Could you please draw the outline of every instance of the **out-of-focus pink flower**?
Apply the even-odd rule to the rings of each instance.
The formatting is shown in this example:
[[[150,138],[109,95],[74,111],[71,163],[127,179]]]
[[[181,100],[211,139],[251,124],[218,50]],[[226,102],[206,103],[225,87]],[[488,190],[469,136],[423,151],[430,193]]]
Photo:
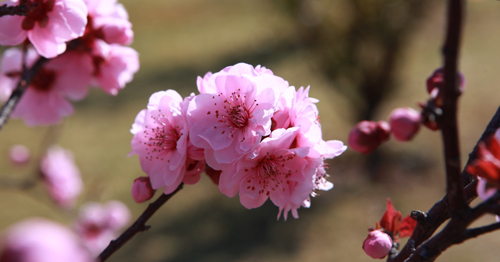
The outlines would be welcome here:
[[[129,21],[128,14],[124,7],[115,0],[101,1],[103,0],[85,0],[87,6],[90,19],[89,18],[89,23],[95,33],[101,35],[104,40],[109,44],[114,44],[129,45],[133,40],[133,36],[132,25]]]
[[[140,203],[144,202],[152,198],[155,192],[152,188],[149,177],[140,177],[136,179],[135,179],[131,190],[132,196],[135,202]]]
[[[88,94],[88,86],[93,68],[91,58],[74,52],[69,52],[47,62],[37,73],[30,84],[13,112],[12,117],[22,118],[28,126],[54,124],[60,122],[62,117],[70,116],[73,112],[73,106],[65,99],[78,100],[82,99]],[[5,51],[2,58],[0,72],[0,93],[4,92],[10,94],[14,89],[19,80],[22,69],[22,51],[16,48],[12,48]],[[29,67],[34,63],[38,56],[33,49],[29,49],[27,55],[27,63]]]
[[[28,0],[26,5],[30,6],[27,16],[6,16],[0,17],[0,45],[17,45],[22,43],[27,37],[33,45],[38,54],[47,58],[52,58],[62,53],[66,50],[66,42],[83,35],[87,21],[87,8],[82,0]],[[20,0],[11,0],[0,3],[1,4],[18,5]]]
[[[164,193],[168,194],[172,192],[183,182],[187,184],[194,184],[198,182],[205,166],[203,158],[203,151],[190,144],[188,139],[189,133],[189,129],[185,117],[185,109],[192,97],[189,97],[184,100],[175,90],[168,90],[155,93],[150,97],[147,109],[142,110],[137,116],[133,125],[131,131],[134,136],[131,142],[132,153],[138,154],[142,170],[149,176],[153,190],[164,187]]]
[[[22,145],[15,145],[10,148],[10,152],[9,153],[10,159],[13,164],[21,166],[24,165],[29,162],[30,158],[30,152],[28,148],[26,146]]]
[[[49,193],[53,200],[59,205],[64,208],[69,208],[73,206],[83,187],[83,183],[80,176],[80,172],[74,162],[71,152],[63,149],[57,146],[51,146],[40,162],[40,171]]]
[[[383,121],[376,122],[372,121],[361,121],[351,129],[348,140],[349,146],[354,150],[361,153],[365,154],[369,154],[379,146],[383,142],[390,138],[391,128],[387,122]]]
[[[93,202],[86,203],[80,210],[79,216],[75,223],[75,228],[82,240],[84,244],[90,251],[92,255],[97,255],[116,237],[119,231],[127,224],[130,219],[130,213],[127,207],[122,203],[118,201],[110,201],[103,205]]]
[[[500,129],[497,129],[495,134],[478,143],[477,159],[467,166],[465,170],[470,174],[478,176],[483,178],[486,180],[488,187],[492,187],[500,190]],[[479,189],[478,192],[479,195]]]
[[[477,190],[477,194],[482,200],[486,200],[493,196],[498,190],[497,188],[488,186],[488,180],[479,176],[477,177],[478,181],[476,189]]]
[[[240,63],[222,70],[203,79],[198,81],[201,94],[197,96],[190,102],[187,114],[190,130],[190,139],[193,145],[205,149],[205,156],[209,165],[214,168],[219,169],[219,164],[226,164],[231,163],[257,146],[263,136],[269,135],[271,131],[271,118],[275,110],[277,98],[282,90],[288,87],[288,83],[281,78],[273,75],[269,71],[255,70],[251,65]]]
[[[377,259],[381,259],[386,257],[392,247],[392,241],[389,235],[379,230],[374,230],[369,233],[367,237],[363,243],[363,249],[367,255],[373,258]]]
[[[90,255],[78,238],[71,230],[61,225],[54,222],[39,218],[32,218],[18,223],[8,228],[4,233],[2,237],[2,246],[0,250],[0,262],[10,262],[14,261],[19,262],[89,262],[93,261]]]
[[[96,40],[93,57],[94,67],[94,83],[108,93],[112,95],[117,95],[119,90],[124,88],[126,84],[133,80],[133,75],[139,70],[139,62],[138,53],[132,48],[114,44],[109,45],[101,40]]]
[[[420,128],[421,120],[421,113],[417,111],[412,108],[406,107],[408,108],[397,108],[392,111],[389,118],[389,121],[391,128],[392,133],[397,140],[402,141],[408,141],[412,139],[416,134]]]

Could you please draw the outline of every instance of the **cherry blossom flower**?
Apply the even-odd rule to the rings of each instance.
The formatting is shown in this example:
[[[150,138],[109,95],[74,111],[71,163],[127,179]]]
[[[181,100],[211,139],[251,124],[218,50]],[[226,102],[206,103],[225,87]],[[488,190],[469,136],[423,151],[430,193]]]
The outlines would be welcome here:
[[[95,47],[93,50],[93,59],[94,69],[93,78],[94,85],[98,86],[106,92],[112,95],[117,95],[119,90],[124,88],[126,84],[132,81],[134,74],[138,71],[139,67],[138,53],[132,48],[114,44],[109,45],[101,40],[95,40]]]
[[[18,223],[8,228],[2,236],[2,246],[0,250],[0,262],[7,262],[14,261],[21,262],[65,262],[69,261],[74,262],[91,262],[93,259],[75,234],[68,228],[54,222],[39,218],[32,218]]]
[[[253,151],[239,159],[232,169],[223,169],[220,177],[219,188],[222,193],[230,197],[234,197],[239,191],[240,201],[246,208],[255,208],[261,206],[269,197],[274,204],[282,209],[287,205],[301,205],[307,199],[313,188],[313,182],[314,166],[309,164],[306,158],[309,150],[307,147],[294,148],[290,148],[298,132],[298,127],[286,129],[276,129],[269,137],[264,139]]]
[[[189,184],[194,184],[198,182],[205,166],[203,158],[203,152],[189,143],[188,137],[189,133],[188,125],[185,119],[185,109],[192,97],[189,97],[184,100],[175,90],[168,90],[155,93],[149,98],[148,108],[141,111],[137,116],[131,131],[134,136],[131,143],[134,154],[138,154],[142,169],[149,176],[153,190],[163,187],[166,194],[173,192],[182,182]]]
[[[27,16],[6,16],[0,17],[0,45],[17,45],[22,43],[27,37],[34,47],[38,54],[47,58],[52,58],[62,53],[66,50],[66,42],[83,35],[87,21],[87,8],[82,0],[28,0],[26,5],[30,6]],[[15,5],[19,5],[19,0],[11,0],[0,3],[0,4]]]
[[[61,121],[61,118],[73,114],[73,106],[65,99],[78,100],[84,99],[88,92],[88,86],[93,68],[92,62],[88,57],[79,55],[72,52],[68,52],[44,64],[33,79],[13,112],[12,117],[23,119],[28,126],[55,124]],[[5,51],[2,58],[0,72],[0,93],[4,92],[10,94],[14,89],[19,81],[22,68],[22,51],[16,48],[12,48]],[[29,49],[27,53],[27,65],[30,66],[34,63],[38,56],[33,49]]]
[[[53,200],[59,205],[64,208],[69,208],[73,206],[83,187],[83,183],[78,169],[74,162],[71,152],[63,149],[57,146],[51,146],[46,154],[42,159],[40,163],[40,171],[49,193]]]
[[[190,102],[187,114],[190,127],[190,139],[193,145],[205,149],[205,156],[209,165],[214,168],[219,169],[219,164],[225,164],[233,162],[257,146],[262,137],[269,135],[271,131],[271,117],[275,110],[276,100],[281,90],[287,87],[288,83],[281,78],[275,76],[268,70],[255,70],[251,65],[240,63],[216,73],[198,81],[201,94],[197,96]]]
[[[122,203],[118,201],[110,201],[103,205],[93,202],[88,202],[81,207],[79,215],[75,223],[75,228],[85,245],[92,255],[97,255],[117,236],[119,231],[129,222],[131,216],[127,207]]]
[[[367,237],[363,243],[363,249],[367,255],[373,258],[377,259],[381,259],[386,257],[392,247],[392,241],[389,235],[379,230],[374,230],[369,233]]]
[[[88,9],[89,17],[89,23],[88,27],[91,27],[92,34],[96,35],[104,40],[109,44],[113,44],[128,45],[132,43],[134,35],[132,29],[132,25],[129,21],[128,14],[124,7],[115,0],[108,0],[104,1],[100,0],[85,0]]]

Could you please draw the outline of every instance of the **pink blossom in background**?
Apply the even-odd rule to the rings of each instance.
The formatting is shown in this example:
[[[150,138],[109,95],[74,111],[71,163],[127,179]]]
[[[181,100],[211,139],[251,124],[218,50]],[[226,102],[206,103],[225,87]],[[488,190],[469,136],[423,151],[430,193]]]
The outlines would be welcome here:
[[[0,249],[0,262],[69,262],[91,262],[93,259],[75,234],[68,228],[54,222],[39,218],[32,218],[18,223],[8,228],[2,235],[2,245]]]
[[[187,118],[190,126],[190,139],[193,145],[205,149],[206,162],[213,168],[220,169],[217,165],[231,163],[257,146],[263,136],[269,135],[271,131],[271,117],[275,110],[277,97],[280,91],[287,87],[288,83],[282,79],[267,72],[262,74],[254,69],[251,65],[240,63],[211,75],[207,80],[197,81],[202,84],[198,90],[206,92],[196,96],[190,103],[187,114]]]
[[[10,148],[9,153],[9,157],[12,163],[19,166],[22,166],[28,163],[30,159],[30,152],[28,148],[26,146],[22,145],[15,145]]]
[[[78,169],[74,162],[72,154],[69,150],[65,150],[57,146],[51,146],[43,157],[40,163],[40,171],[44,182],[52,199],[59,205],[64,208],[69,208],[73,206],[83,187],[83,183]]]
[[[89,23],[93,31],[109,44],[113,44],[128,45],[132,43],[134,35],[132,29],[132,25],[129,21],[128,14],[124,7],[115,0],[85,0],[87,6],[90,19],[89,18]]]
[[[131,142],[132,152],[138,155],[142,170],[149,176],[153,190],[164,187],[164,192],[168,194],[174,191],[180,184],[184,180],[187,169],[186,162],[188,159],[188,141],[189,131],[187,123],[183,114],[184,108],[189,101],[185,101],[175,90],[168,90],[155,93],[149,98],[148,108],[141,111],[137,116],[135,122],[132,127],[131,131],[134,136]]]
[[[132,48],[114,44],[109,45],[101,40],[95,40],[95,47],[93,50],[93,60],[94,68],[93,79],[94,85],[98,86],[110,95],[117,95],[119,90],[123,89],[127,83],[133,80],[133,75],[139,70],[139,62],[138,53]]]
[[[72,106],[66,99],[77,100],[81,100],[88,94],[88,86],[93,68],[91,58],[74,52],[68,52],[60,56],[47,62],[39,71],[30,84],[13,112],[12,117],[17,118],[22,118],[28,126],[56,124],[61,121],[62,117],[70,116],[74,111]],[[9,94],[13,91],[19,80],[22,66],[22,50],[13,48],[5,51],[2,58],[0,73],[0,93],[4,92]],[[27,63],[30,67],[37,58],[36,52],[29,48],[27,56]]]
[[[119,235],[119,231],[130,221],[130,212],[124,204],[118,201],[110,201],[105,204],[101,204],[93,202],[88,202],[81,207],[79,215],[75,223],[75,229],[85,245],[92,255],[97,255],[104,250],[111,240],[115,239]]]
[[[136,179],[135,179],[132,186],[131,193],[133,198],[135,202],[140,203],[144,202],[152,198],[155,192],[152,188],[149,177],[140,177]]]
[[[477,181],[477,186],[476,188],[478,197],[482,199],[482,200],[486,200],[493,196],[498,190],[497,188],[489,186],[488,183],[487,179],[477,176],[478,182]]]
[[[47,58],[52,58],[62,53],[66,50],[66,42],[83,35],[87,21],[87,8],[82,0],[28,0],[28,5],[37,4],[37,6],[31,9],[26,17],[18,16],[6,16],[0,17],[0,45],[17,45],[22,43],[27,37],[34,47],[38,54]],[[18,0],[12,0],[0,3],[1,4],[16,5],[20,4]]]

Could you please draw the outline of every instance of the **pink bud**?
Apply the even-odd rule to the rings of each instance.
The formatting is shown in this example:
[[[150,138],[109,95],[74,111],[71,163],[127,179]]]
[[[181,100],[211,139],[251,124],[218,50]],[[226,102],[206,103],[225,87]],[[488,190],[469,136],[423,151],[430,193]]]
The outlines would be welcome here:
[[[141,203],[146,201],[152,198],[155,192],[152,188],[149,177],[138,177],[140,178],[135,179],[133,184],[132,187],[131,192],[134,199],[137,203]]]
[[[435,89],[440,90],[443,88],[444,82],[444,71],[442,68],[438,68],[440,69],[435,70],[431,76],[427,79],[426,84],[428,93],[431,94]],[[459,72],[457,76],[459,83],[459,89],[460,93],[463,93],[465,89],[465,80],[464,76],[460,73]]]
[[[379,230],[372,230],[368,235],[363,244],[363,249],[367,255],[373,258],[377,259],[381,259],[387,256],[389,252],[392,247],[392,241],[389,235]]]
[[[377,148],[381,143],[389,138],[391,132],[391,128],[387,122],[383,121],[376,122],[372,121],[362,121],[355,125],[352,129],[349,134],[348,142],[351,148],[356,151],[364,154],[368,154]]]
[[[395,138],[400,141],[407,141],[411,140],[418,131],[420,127],[421,119],[421,113],[411,108],[407,107],[408,108],[397,108],[392,111],[390,115],[389,120],[391,127],[392,132]]]
[[[15,145],[10,148],[10,150],[9,154],[11,162],[16,165],[21,166],[25,164],[29,161],[30,157],[30,152],[28,148],[26,146],[22,145]]]

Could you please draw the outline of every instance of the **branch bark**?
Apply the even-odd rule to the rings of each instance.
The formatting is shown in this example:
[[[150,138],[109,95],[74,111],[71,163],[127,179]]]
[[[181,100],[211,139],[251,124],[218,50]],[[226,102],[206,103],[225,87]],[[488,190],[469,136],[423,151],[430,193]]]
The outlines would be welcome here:
[[[151,203],[138,219],[124,232],[115,240],[112,240],[105,250],[100,254],[96,260],[98,262],[102,262],[106,260],[115,252],[131,239],[139,232],[147,231],[151,227],[145,225],[146,223],[158,209],[174,195],[184,187],[182,182],[177,189],[173,192],[169,194],[162,194],[155,202]]]
[[[0,112],[0,131],[7,122],[10,116],[15,108],[17,104],[20,100],[24,92],[30,83],[41,68],[41,67],[49,60],[41,56],[29,70],[22,70],[21,78],[7,101],[3,106]]]

